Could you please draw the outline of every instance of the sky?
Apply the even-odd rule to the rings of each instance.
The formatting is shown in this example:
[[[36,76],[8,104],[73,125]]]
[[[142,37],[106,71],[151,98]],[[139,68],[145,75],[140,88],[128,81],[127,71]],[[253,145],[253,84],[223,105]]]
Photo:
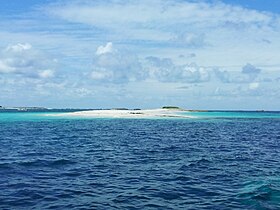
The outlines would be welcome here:
[[[156,108],[169,105],[191,109],[275,110],[280,110],[280,0],[144,0],[140,1],[125,0],[11,0],[1,1],[0,12],[0,106],[40,106],[54,108],[112,108],[116,107],[139,108]]]

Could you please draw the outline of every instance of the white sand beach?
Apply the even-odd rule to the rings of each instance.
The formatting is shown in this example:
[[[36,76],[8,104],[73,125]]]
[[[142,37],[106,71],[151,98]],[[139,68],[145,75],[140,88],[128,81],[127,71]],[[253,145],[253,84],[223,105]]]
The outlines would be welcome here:
[[[185,110],[171,109],[157,109],[137,110],[121,110],[115,109],[117,110],[111,109],[113,110],[99,110],[83,111],[67,113],[59,114],[54,114],[57,116],[65,116],[82,117],[103,118],[194,118],[185,114],[186,112]]]

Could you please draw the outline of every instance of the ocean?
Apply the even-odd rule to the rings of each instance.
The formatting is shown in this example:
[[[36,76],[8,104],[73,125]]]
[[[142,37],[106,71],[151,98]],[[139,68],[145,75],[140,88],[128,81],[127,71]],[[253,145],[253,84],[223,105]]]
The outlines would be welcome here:
[[[0,113],[0,209],[280,209],[280,112],[233,112],[214,111],[185,113],[197,118],[183,119],[112,119],[108,118],[98,119],[90,118],[86,119],[62,116],[58,117],[38,112],[22,112]]]

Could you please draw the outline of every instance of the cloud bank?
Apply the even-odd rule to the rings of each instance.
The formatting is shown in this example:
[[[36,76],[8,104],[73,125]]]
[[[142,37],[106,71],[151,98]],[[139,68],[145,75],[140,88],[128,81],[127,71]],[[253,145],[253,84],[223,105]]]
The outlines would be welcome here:
[[[54,76],[55,70],[54,72],[55,61],[49,58],[43,52],[33,49],[32,45],[28,43],[17,43],[19,44],[10,45],[5,48],[1,53],[0,60],[0,73],[4,74],[8,74],[21,75],[24,77],[39,78],[49,78]]]
[[[138,59],[137,56],[130,53],[124,53],[113,48],[112,42],[108,42],[105,46],[99,46],[96,51],[93,60],[93,70],[91,73],[91,77],[94,81],[108,83],[106,82],[113,83],[125,83],[133,81],[137,81],[144,80],[148,76],[146,71],[143,68],[141,63]]]
[[[184,106],[184,104],[199,108],[200,104],[221,104],[230,107],[234,104],[248,104],[248,96],[252,105],[259,104],[280,107],[279,59],[280,38],[280,15],[278,14],[248,9],[244,5],[234,6],[218,1],[145,0],[141,1],[101,0],[55,0],[44,3],[39,1],[28,11],[21,10],[16,14],[8,14],[0,20],[1,29],[0,34],[0,82],[2,93],[0,100],[14,102],[19,92],[29,96],[30,103],[48,98],[54,103],[94,106],[98,104],[102,107],[116,102],[120,105],[145,103],[148,107],[154,104],[159,105],[172,103]]]
[[[273,24],[274,17],[266,13],[247,9],[237,6],[228,5],[221,2],[217,3],[208,3],[200,1],[189,1],[157,0],[147,1],[149,0],[137,1],[113,1],[73,1],[69,3],[54,6],[48,8],[49,13],[57,16],[69,21],[84,23],[91,25],[96,25],[102,27],[110,27],[117,28],[120,24],[127,25],[131,25],[140,28],[148,28],[152,25],[163,26],[169,26],[175,24],[199,24],[198,26],[217,26],[225,24]]]

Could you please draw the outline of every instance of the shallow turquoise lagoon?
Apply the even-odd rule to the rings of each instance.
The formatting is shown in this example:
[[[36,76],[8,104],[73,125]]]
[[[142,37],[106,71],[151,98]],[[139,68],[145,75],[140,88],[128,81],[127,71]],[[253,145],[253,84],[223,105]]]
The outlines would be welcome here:
[[[275,111],[267,112],[248,111],[208,111],[206,112],[184,112],[183,115],[186,115],[196,117],[200,119],[205,118],[247,118],[280,118],[280,112]]]

